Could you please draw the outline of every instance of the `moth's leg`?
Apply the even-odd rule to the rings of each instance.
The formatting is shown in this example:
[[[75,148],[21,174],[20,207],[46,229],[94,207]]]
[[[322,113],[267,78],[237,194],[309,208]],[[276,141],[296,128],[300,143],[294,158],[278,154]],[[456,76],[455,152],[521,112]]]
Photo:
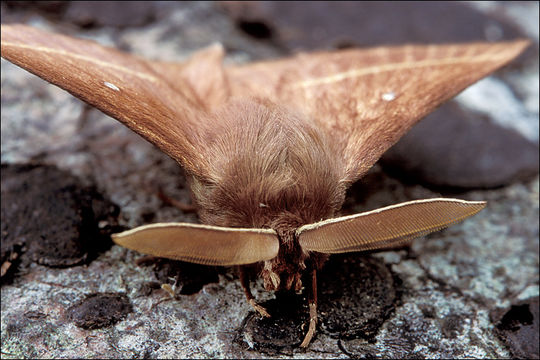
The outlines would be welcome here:
[[[161,200],[168,205],[173,206],[185,213],[193,213],[197,211],[197,208],[193,205],[182,202],[170,197],[164,193],[162,189],[159,189],[158,195]]]
[[[250,290],[249,277],[244,267],[239,265],[239,273],[240,281],[242,286],[248,302],[261,316],[266,317],[270,317],[270,316],[266,309],[260,305],[256,303],[255,299]]]
[[[311,271],[311,276],[309,281],[308,279],[308,290],[309,320],[309,327],[304,339],[300,346],[301,347],[307,347],[315,334],[317,322],[317,279],[316,270],[314,267]]]

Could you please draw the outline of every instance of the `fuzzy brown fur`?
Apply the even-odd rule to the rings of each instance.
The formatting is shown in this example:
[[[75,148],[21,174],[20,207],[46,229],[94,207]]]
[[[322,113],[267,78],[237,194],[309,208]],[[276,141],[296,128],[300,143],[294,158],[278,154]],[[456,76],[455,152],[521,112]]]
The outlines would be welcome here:
[[[318,129],[307,119],[268,101],[257,99],[246,99],[232,102],[216,112],[207,123],[211,125],[203,133],[207,147],[201,149],[206,168],[210,170],[206,177],[192,177],[191,186],[202,223],[221,226],[268,228],[276,230],[281,245],[278,257],[265,263],[262,273],[266,288],[271,290],[280,289],[301,288],[300,276],[305,268],[305,261],[308,255],[302,251],[295,236],[295,231],[299,226],[335,216],[343,202],[346,188],[342,161],[337,150],[326,134]]]

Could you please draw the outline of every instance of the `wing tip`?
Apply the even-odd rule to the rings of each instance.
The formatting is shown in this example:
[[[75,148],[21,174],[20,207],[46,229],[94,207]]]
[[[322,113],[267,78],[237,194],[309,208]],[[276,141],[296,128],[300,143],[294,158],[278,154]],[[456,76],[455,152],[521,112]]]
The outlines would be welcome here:
[[[505,45],[505,48],[508,54],[508,60],[505,60],[508,62],[522,54],[529,46],[531,46],[532,42],[530,39],[522,38],[521,38],[513,40],[499,43],[502,45]]]
[[[131,230],[127,230],[119,233],[114,233],[110,235],[112,241],[117,245],[124,247],[129,248],[129,244],[130,234],[132,234]]]
[[[531,40],[527,38],[519,38],[511,41],[510,42],[514,44],[516,48],[524,49],[528,47],[532,44],[532,40]]]

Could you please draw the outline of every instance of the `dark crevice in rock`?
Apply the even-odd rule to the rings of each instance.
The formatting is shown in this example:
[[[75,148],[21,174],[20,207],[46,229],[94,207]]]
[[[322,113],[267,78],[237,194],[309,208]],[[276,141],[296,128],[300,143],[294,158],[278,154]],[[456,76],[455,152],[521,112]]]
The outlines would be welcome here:
[[[264,39],[268,39],[272,38],[272,34],[273,32],[270,26],[269,26],[263,22],[257,21],[249,21],[245,20],[243,21],[241,20],[237,22],[237,26],[244,32],[249,35],[257,39],[263,40]]]
[[[533,323],[534,317],[530,310],[530,304],[525,304],[521,305],[513,305],[507,313],[505,313],[498,326],[499,330],[507,330],[514,331],[519,330],[520,327],[524,325],[530,325]]]
[[[514,358],[540,358],[539,341],[539,297],[534,297],[528,299],[516,302],[507,309],[492,312],[491,317],[492,321],[496,324],[496,332],[498,336],[507,346],[511,352]]]

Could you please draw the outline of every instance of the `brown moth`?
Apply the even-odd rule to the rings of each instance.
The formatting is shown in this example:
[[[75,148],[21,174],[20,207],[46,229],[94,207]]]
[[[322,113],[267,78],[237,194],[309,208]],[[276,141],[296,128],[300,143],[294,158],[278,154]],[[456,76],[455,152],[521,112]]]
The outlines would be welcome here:
[[[258,263],[266,290],[302,290],[301,275],[306,273],[310,318],[309,326],[301,346],[306,348],[315,333],[317,318],[317,273],[330,254],[382,249],[408,244],[411,240],[463,220],[484,208],[485,202],[441,198],[411,201],[351,216],[339,216],[346,189],[368,171],[381,155],[421,118],[468,86],[504,65],[521,53],[529,42],[522,40],[509,42],[383,47],[302,54],[279,60],[227,66],[222,65],[223,49],[215,45],[197,53],[183,63],[150,61],[87,41],[49,33],[22,25],[2,25],[1,36],[2,57],[62,88],[120,121],[154,144],[184,167],[202,225],[186,223],[164,223],[142,226],[113,236],[115,243],[146,254],[209,265],[242,265]],[[269,316],[266,310],[255,302],[244,267],[240,267],[240,279],[249,303],[263,316]]]

